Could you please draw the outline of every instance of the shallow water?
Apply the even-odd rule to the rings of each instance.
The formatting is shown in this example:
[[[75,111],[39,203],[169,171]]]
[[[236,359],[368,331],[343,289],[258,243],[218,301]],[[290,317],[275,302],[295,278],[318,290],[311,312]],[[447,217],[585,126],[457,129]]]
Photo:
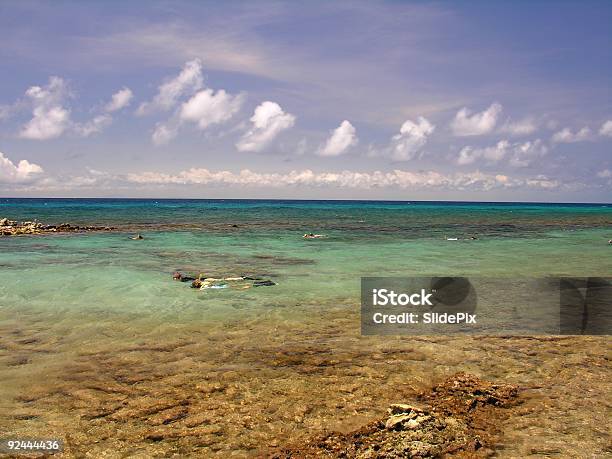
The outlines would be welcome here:
[[[612,276],[612,205],[577,205],[250,201],[104,200],[4,200],[0,201],[0,218],[118,227],[118,232],[0,238],[0,376],[0,410],[8,415],[0,420],[1,429],[24,434],[54,433],[70,440],[73,453],[121,457],[132,447],[145,456],[196,451],[203,455],[236,453],[241,456],[324,427],[352,429],[384,410],[389,403],[453,371],[465,370],[526,385],[541,396],[543,382],[558,401],[549,406],[549,421],[527,416],[533,423],[544,422],[538,434],[559,449],[572,442],[600,453],[606,441],[597,425],[610,413],[608,407],[572,398],[570,388],[593,381],[592,393],[600,395],[609,384],[608,338],[572,338],[542,343],[527,339],[422,338],[360,337],[358,309],[360,276],[459,275],[502,277],[562,275],[577,276]],[[197,291],[170,278],[174,270],[218,276],[247,274],[272,279],[278,285],[244,290]],[[581,403],[571,422],[588,425],[580,440],[569,432],[560,437],[556,421],[570,403]],[[155,429],[166,429],[162,440],[145,439]],[[325,239],[303,240],[304,232],[324,233]],[[152,399],[168,401],[168,406],[156,409]],[[144,234],[142,242],[128,239],[135,231]],[[515,441],[529,450],[527,436]],[[508,436],[521,437],[519,428]]]
[[[606,245],[612,221],[612,206],[493,205],[477,204],[384,203],[233,201],[0,200],[0,214],[15,219],[38,219],[42,222],[115,225],[126,232],[59,235],[0,239],[0,265],[3,281],[0,292],[4,307],[82,308],[97,307],[162,316],[176,314],[176,320],[206,318],[202,311],[232,314],[238,302],[244,308],[287,307],[305,300],[332,301],[339,299],[358,300],[360,276],[422,275],[539,276],[549,275],[602,276],[612,272],[612,254]],[[218,276],[247,274],[271,278],[279,284],[273,289],[261,288],[238,293],[234,291],[194,292],[167,279],[174,270]],[[325,233],[326,239],[303,240],[303,232]],[[130,241],[128,232],[143,232],[144,241]],[[460,241],[446,241],[451,235]],[[475,234],[478,240],[466,240]]]

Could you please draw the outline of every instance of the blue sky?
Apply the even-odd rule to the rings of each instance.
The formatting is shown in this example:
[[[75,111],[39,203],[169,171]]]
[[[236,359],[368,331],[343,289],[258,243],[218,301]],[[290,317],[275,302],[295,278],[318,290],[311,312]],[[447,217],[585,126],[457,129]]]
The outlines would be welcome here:
[[[412,199],[576,201],[612,201],[612,106],[611,87],[612,3],[608,2],[283,2],[0,2],[0,196],[125,196],[132,197]]]

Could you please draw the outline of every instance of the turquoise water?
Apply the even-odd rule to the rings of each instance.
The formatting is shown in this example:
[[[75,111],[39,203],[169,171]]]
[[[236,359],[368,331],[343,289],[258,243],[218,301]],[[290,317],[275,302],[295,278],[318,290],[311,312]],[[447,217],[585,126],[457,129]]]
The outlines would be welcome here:
[[[294,442],[323,429],[355,429],[381,415],[392,402],[411,400],[415,390],[455,371],[467,371],[489,379],[516,383],[527,389],[546,387],[551,396],[513,427],[525,444],[532,447],[534,434],[598,455],[606,447],[597,426],[604,425],[607,413],[597,402],[605,399],[606,341],[588,337],[559,341],[438,336],[360,336],[360,277],[365,276],[419,276],[436,275],[520,278],[545,275],[610,276],[612,272],[612,206],[458,203],[122,200],[34,200],[0,199],[0,218],[40,221],[47,224],[110,225],[118,229],[112,232],[0,237],[0,430],[21,438],[63,438],[77,457],[131,455],[146,457],[190,456],[186,451],[202,451],[197,457],[251,457],[254,450],[275,440]],[[496,307],[506,300],[486,302],[487,289],[479,289],[478,317],[495,316],[491,334],[513,334],[515,314],[538,307],[534,327],[555,327],[538,299],[520,297],[508,308]],[[171,278],[174,270],[217,277],[251,275],[273,280],[278,285],[240,290],[196,290]],[[146,435],[157,430],[190,436],[151,442]],[[157,426],[157,417],[186,408],[185,418]],[[321,239],[302,239],[306,231],[327,235]],[[526,455],[508,449],[507,456],[520,457]],[[144,240],[129,239],[139,231]]]
[[[113,225],[118,232],[0,238],[0,308],[16,311],[27,308],[102,314],[116,312],[182,321],[205,320],[261,310],[291,309],[295,305],[357,304],[360,276],[446,275],[519,276],[569,275],[580,276],[612,276],[612,246],[607,243],[612,237],[612,205],[469,203],[288,201],[0,199],[0,216],[18,220],[36,220],[51,224]],[[279,285],[241,290],[196,291],[170,277],[174,270],[213,276],[250,275],[272,279]],[[306,240],[301,236],[307,232],[326,234],[324,239]],[[137,242],[128,238],[137,231],[146,238]],[[447,241],[446,237],[457,237],[459,241]]]

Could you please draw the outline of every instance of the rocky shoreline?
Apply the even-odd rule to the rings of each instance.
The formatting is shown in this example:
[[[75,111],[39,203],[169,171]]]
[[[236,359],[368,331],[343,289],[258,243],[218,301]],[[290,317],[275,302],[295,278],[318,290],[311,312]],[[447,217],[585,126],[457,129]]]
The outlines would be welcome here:
[[[349,433],[330,432],[284,448],[266,456],[275,459],[337,457],[361,459],[408,457],[421,458],[434,458],[450,456],[477,458],[492,457],[495,453],[495,446],[502,434],[501,423],[508,414],[503,411],[520,403],[518,386],[508,384],[496,384],[465,373],[457,373],[418,397],[419,404],[394,404],[390,406],[387,416]]]
[[[63,223],[58,225],[49,225],[36,221],[27,221],[21,222],[10,220],[7,218],[0,218],[0,236],[7,236],[28,235],[54,233],[68,233],[83,232],[106,231],[112,231],[116,228],[105,226],[80,226],[67,223]]]

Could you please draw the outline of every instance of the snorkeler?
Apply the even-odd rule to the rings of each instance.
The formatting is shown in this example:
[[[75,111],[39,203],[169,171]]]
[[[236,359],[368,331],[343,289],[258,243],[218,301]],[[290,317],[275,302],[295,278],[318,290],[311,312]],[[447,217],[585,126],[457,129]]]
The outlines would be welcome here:
[[[203,290],[208,289],[222,289],[226,288],[239,289],[247,289],[252,287],[269,286],[277,285],[275,282],[257,277],[242,276],[224,277],[217,278],[215,277],[207,277],[203,274],[199,274],[197,278],[187,276],[179,271],[173,272],[173,278],[175,281],[186,282],[191,282],[191,288]]]
[[[271,286],[276,285],[275,282],[268,280],[256,280],[252,283],[244,283],[245,279],[244,275],[239,277],[213,278],[206,278],[201,281],[200,286],[200,290],[211,289],[222,289],[226,288],[239,289],[247,289],[252,287]]]
[[[173,273],[173,278],[175,281],[186,282],[191,282],[197,280],[193,277],[187,276],[180,272],[181,271],[177,271]]]
[[[319,234],[309,233],[307,233],[303,235],[303,238],[308,239],[322,238],[326,236],[325,235]]]

